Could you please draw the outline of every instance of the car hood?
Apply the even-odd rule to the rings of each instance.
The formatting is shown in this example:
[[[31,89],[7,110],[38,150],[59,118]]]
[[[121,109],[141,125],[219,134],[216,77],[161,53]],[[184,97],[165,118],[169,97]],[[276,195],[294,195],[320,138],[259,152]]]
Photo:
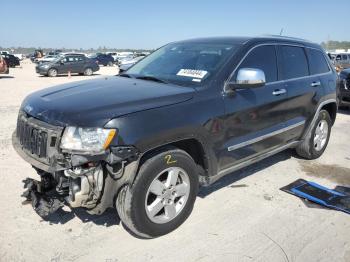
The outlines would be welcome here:
[[[31,116],[43,121],[54,125],[63,126],[102,127],[111,119],[127,114],[159,107],[166,106],[190,100],[193,96],[195,89],[188,87],[183,87],[169,84],[165,84],[149,81],[112,76],[56,86],[38,91],[26,97],[22,104],[21,109]]]

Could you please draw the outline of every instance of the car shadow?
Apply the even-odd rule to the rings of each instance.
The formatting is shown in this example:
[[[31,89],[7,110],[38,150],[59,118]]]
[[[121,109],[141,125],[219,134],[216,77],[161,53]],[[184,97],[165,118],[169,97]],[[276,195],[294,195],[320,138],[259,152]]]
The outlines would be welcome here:
[[[109,227],[115,225],[120,225],[120,219],[116,210],[117,209],[107,209],[103,214],[99,215],[92,215],[88,213],[82,208],[76,208],[68,211],[61,209],[58,210],[45,219],[43,219],[51,224],[64,224],[73,219],[77,218],[83,222],[83,223],[92,222],[97,225],[102,226]]]
[[[338,113],[348,115],[350,115],[350,107],[346,108],[340,108],[338,109]]]
[[[279,162],[287,160],[296,155],[293,149],[289,149],[269,157],[254,164],[239,170],[231,173],[223,177],[217,181],[213,184],[207,187],[201,187],[198,194],[199,198],[204,198],[212,193],[225,187],[237,188],[244,187],[248,186],[245,184],[234,184],[244,178],[254,174],[262,170]]]
[[[12,79],[15,77],[13,76],[8,76],[0,75],[0,79]]]

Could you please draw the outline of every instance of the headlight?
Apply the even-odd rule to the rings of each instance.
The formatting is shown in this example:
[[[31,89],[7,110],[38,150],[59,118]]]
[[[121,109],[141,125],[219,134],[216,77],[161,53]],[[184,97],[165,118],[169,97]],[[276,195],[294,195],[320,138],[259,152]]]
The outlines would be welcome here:
[[[115,129],[92,128],[68,127],[66,127],[61,142],[61,149],[66,150],[70,150],[98,153],[102,152],[107,149],[110,144],[116,133]]]
[[[45,64],[40,66],[43,68],[47,68],[51,65],[47,64]]]

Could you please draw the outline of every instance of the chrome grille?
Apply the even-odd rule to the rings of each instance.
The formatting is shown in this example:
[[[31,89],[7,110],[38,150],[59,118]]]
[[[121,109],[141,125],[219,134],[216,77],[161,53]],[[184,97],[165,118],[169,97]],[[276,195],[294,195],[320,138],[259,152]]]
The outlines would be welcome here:
[[[52,157],[57,151],[59,144],[63,128],[61,127],[51,125],[29,116],[25,112],[20,112],[17,122],[16,136],[19,144],[23,151],[40,161],[47,164],[50,163]]]
[[[41,130],[35,126],[30,124],[24,117],[20,117],[17,122],[17,137],[22,147],[29,152],[39,157],[40,158],[46,158],[47,154],[47,143],[48,135],[46,131],[42,130]]]

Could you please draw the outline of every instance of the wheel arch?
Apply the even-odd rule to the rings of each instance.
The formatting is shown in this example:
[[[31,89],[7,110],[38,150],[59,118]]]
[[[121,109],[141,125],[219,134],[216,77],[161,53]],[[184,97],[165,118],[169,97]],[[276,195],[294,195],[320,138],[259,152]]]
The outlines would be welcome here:
[[[206,177],[212,172],[212,166],[210,162],[209,153],[207,149],[205,144],[199,139],[194,137],[184,138],[180,140],[177,140],[159,145],[151,148],[141,154],[138,164],[137,170],[134,175],[131,181],[134,181],[138,174],[140,168],[145,161],[150,158],[165,151],[173,149],[180,149],[184,151],[191,156],[194,161],[197,165],[198,169],[198,173],[197,174],[201,176]]]
[[[330,102],[326,104],[321,107],[321,110],[326,110],[329,114],[331,118],[332,122],[332,126],[333,125],[336,119],[337,110],[337,106],[336,102]]]
[[[321,110],[327,110],[329,113],[331,117],[332,123],[333,124],[335,120],[337,111],[337,104],[336,99],[331,98],[333,99],[328,99],[321,102],[320,102],[310,123],[304,133],[302,137],[302,140],[304,140],[307,136],[311,130],[315,123]]]

